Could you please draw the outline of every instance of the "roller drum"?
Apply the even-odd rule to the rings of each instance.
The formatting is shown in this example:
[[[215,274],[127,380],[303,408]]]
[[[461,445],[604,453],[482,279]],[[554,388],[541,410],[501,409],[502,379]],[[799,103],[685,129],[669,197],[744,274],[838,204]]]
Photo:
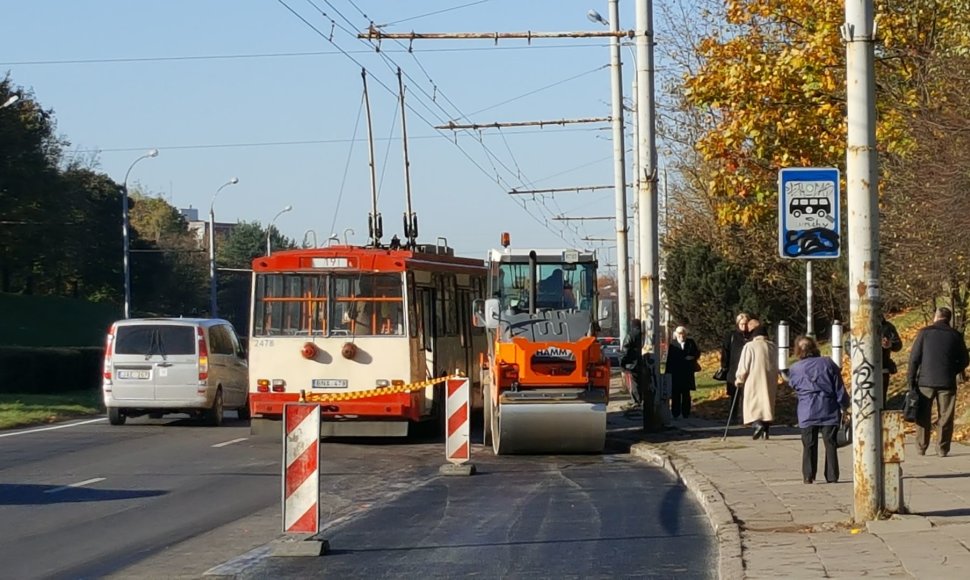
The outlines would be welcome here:
[[[496,454],[523,453],[600,453],[604,450],[606,430],[606,403],[579,401],[572,402],[560,401],[538,402],[501,402],[496,409],[492,408],[493,446]]]

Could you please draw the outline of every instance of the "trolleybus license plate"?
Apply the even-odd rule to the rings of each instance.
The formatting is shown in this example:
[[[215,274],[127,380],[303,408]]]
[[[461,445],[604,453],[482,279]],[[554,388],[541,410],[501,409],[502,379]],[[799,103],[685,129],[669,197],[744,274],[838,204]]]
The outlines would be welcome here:
[[[348,388],[348,381],[345,379],[312,379],[312,388]]]

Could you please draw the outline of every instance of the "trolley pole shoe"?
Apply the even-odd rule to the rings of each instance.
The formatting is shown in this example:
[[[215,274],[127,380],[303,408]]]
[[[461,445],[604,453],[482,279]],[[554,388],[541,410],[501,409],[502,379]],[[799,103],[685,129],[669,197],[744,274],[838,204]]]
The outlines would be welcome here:
[[[449,463],[442,465],[438,472],[443,475],[459,475],[468,476],[475,473],[475,466],[469,462],[470,458],[470,383],[467,377],[462,378],[449,379],[446,384],[446,419],[445,423],[446,459]]]

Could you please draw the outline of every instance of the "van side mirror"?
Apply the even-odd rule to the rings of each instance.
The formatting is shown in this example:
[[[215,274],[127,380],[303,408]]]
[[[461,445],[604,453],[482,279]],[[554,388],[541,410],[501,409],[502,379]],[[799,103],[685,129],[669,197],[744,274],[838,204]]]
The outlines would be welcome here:
[[[485,300],[484,313],[484,319],[485,327],[489,329],[496,329],[499,325],[500,301],[497,299],[494,298]]]

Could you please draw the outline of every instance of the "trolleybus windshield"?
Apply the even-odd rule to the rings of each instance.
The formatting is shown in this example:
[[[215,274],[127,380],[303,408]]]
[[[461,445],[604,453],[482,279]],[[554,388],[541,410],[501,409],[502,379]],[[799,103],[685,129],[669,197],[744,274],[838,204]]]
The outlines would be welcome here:
[[[387,274],[295,274],[257,274],[254,298],[254,336],[366,335],[404,335],[403,276],[399,273]]]

